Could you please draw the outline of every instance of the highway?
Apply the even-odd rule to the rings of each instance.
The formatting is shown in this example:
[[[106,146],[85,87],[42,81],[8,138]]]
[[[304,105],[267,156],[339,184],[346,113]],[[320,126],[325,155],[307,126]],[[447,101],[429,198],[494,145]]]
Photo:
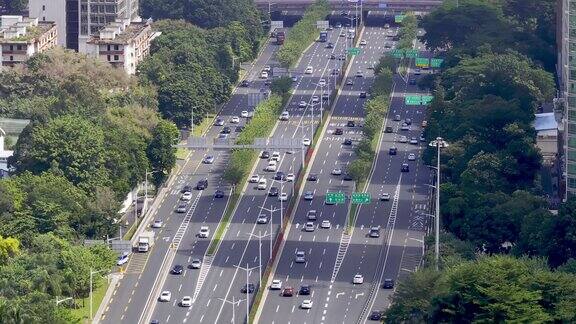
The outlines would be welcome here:
[[[257,190],[254,183],[246,187],[237,209],[232,217],[229,227],[216,254],[210,261],[210,266],[195,272],[201,272],[202,276],[169,275],[162,289],[172,291],[172,303],[157,303],[152,318],[164,322],[178,323],[190,321],[196,323],[223,323],[232,321],[232,301],[244,299],[234,310],[235,319],[246,318],[246,294],[239,292],[246,281],[246,272],[236,267],[238,265],[251,268],[260,265],[258,243],[249,233],[265,236],[270,234],[270,224],[257,225],[256,220],[260,213],[270,216],[271,213],[260,208],[279,209],[272,216],[272,231],[276,234],[281,213],[280,209],[285,209],[284,203],[280,203],[277,197],[268,197],[268,190],[274,186],[287,193],[289,198],[292,196],[292,183],[281,184],[273,179],[274,173],[263,171],[268,161],[261,158],[254,172],[267,178],[267,190]],[[311,110],[313,106],[299,107],[300,100],[310,104],[313,95],[320,95],[319,80],[325,78],[327,85],[324,90],[334,85],[334,81],[330,78],[331,70],[335,64],[341,65],[342,61],[329,60],[330,53],[343,50],[345,37],[338,37],[338,30],[329,33],[329,41],[334,43],[334,49],[325,48],[327,43],[314,43],[303,56],[301,61],[291,74],[297,77],[294,87],[294,94],[287,109],[291,117],[288,121],[279,121],[272,136],[278,138],[312,138],[312,126],[317,127],[320,113],[317,106],[312,117]],[[281,151],[278,170],[287,173],[295,173],[301,168],[301,152],[290,153]],[[268,263],[270,235],[262,239],[262,265]],[[183,296],[191,296],[194,302],[190,308],[178,307],[178,303]],[[249,272],[249,281],[257,286],[259,281],[257,268]],[[312,74],[303,74],[309,65],[315,69]]]
[[[202,258],[209,243],[209,239],[199,239],[195,236],[201,225],[207,225],[215,229],[223,214],[229,195],[230,187],[222,180],[222,172],[227,162],[228,152],[221,150],[215,152],[198,150],[193,152],[183,165],[168,194],[155,212],[154,219],[163,220],[163,228],[155,229],[155,244],[148,253],[134,253],[124,270],[125,272],[105,310],[101,319],[101,323],[138,323],[149,298],[157,298],[149,295],[154,285],[161,275],[160,270],[163,263],[168,257],[169,246],[179,246],[174,257],[174,264],[188,264],[191,258]],[[261,69],[269,63],[278,46],[268,43],[248,73],[247,80],[258,80],[246,88],[236,88],[230,100],[222,108],[219,115],[232,130],[231,137],[235,136],[235,127],[244,123],[243,117],[239,124],[230,124],[230,116],[239,116],[242,110],[248,110],[248,101],[255,96],[264,85],[258,78]],[[198,180],[208,178],[209,188],[203,191],[193,190],[193,196],[187,207],[187,213],[176,213],[175,209],[180,204],[181,188],[185,185],[195,186]],[[205,136],[212,138],[217,137],[222,127],[209,127]],[[212,155],[216,158],[214,164],[203,164],[202,159],[207,155]],[[215,189],[223,190],[226,194],[223,198],[214,198]],[[181,277],[192,278],[197,273],[187,269]]]
[[[363,104],[367,100],[359,97],[360,91],[368,91],[373,80],[373,71],[367,68],[375,65],[384,52],[385,33],[383,28],[366,27],[361,38],[367,41],[367,45],[362,47],[361,53],[353,61],[347,78],[353,80],[353,85],[344,85],[313,163],[310,173],[320,176],[317,182],[308,181],[304,190],[315,192],[313,201],[301,201],[293,219],[291,231],[289,233],[273,278],[282,281],[282,287],[292,286],[297,292],[301,285],[309,285],[313,288],[310,296],[281,297],[279,290],[268,290],[260,320],[269,323],[330,323],[343,317],[336,317],[327,320],[325,308],[331,304],[329,294],[334,294],[331,279],[339,273],[337,269],[346,266],[341,264],[336,265],[339,253],[339,244],[343,238],[343,231],[348,210],[348,205],[326,205],[324,201],[326,192],[343,192],[349,197],[354,190],[354,181],[343,181],[343,175],[331,175],[333,168],[340,168],[345,172],[347,165],[355,159],[354,148],[343,144],[345,138],[351,138],[355,144],[362,138],[362,128],[358,126],[363,123]],[[303,226],[307,221],[306,216],[309,210],[316,210],[319,216],[314,223],[316,227],[313,232],[305,232]],[[306,251],[306,263],[299,264],[295,262],[295,251]],[[312,309],[304,310],[299,307],[304,299],[311,299],[314,303]],[[318,224],[327,219],[332,224],[330,229],[320,228]],[[343,129],[343,135],[334,135],[336,128]],[[355,127],[347,127],[348,121],[355,121]],[[365,77],[356,77],[358,70],[363,73]],[[345,281],[351,281],[352,276]]]

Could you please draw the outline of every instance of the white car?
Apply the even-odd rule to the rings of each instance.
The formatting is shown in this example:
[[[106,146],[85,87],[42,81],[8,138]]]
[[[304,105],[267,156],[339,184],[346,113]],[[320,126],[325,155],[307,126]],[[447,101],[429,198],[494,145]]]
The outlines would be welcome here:
[[[312,74],[313,72],[313,68],[312,66],[308,66],[305,71],[305,74]]]
[[[201,238],[208,238],[208,237],[210,234],[210,230],[208,226],[201,226],[198,236]]]
[[[295,263],[305,263],[306,261],[305,256],[305,252],[303,251],[297,251],[296,254],[295,259]]]
[[[251,176],[249,180],[250,183],[258,183],[260,179],[259,175],[255,174]]]
[[[234,116],[230,119],[230,123],[236,124],[240,122],[240,118],[238,116]]]
[[[268,219],[266,215],[262,214],[260,214],[257,219],[257,223],[260,224],[264,224],[268,223]]]
[[[416,159],[416,157],[414,153],[410,153],[408,156],[408,160],[411,161],[415,161]]]
[[[270,72],[271,70],[271,66],[268,66],[268,65],[264,67],[263,71]]]
[[[320,227],[324,229],[328,229],[331,228],[331,224],[329,220],[323,220],[321,223]]]
[[[289,112],[285,111],[283,112],[282,112],[280,116],[280,120],[286,121],[289,120],[290,114],[289,116]]]
[[[363,276],[360,274],[356,274],[353,278],[353,284],[362,284],[364,280]]]
[[[304,300],[301,305],[301,308],[304,309],[311,309],[313,304],[314,303],[310,300]]]
[[[276,151],[274,151],[271,156],[270,159],[270,161],[280,161],[280,152]]]
[[[410,130],[410,126],[405,123],[402,124],[400,129],[403,131],[408,131]]]
[[[283,201],[284,202],[288,200],[288,196],[286,192],[285,194],[284,192],[280,194],[278,198],[279,201]]]
[[[361,40],[360,45],[363,46],[367,45],[367,41],[365,40]]]
[[[208,155],[204,157],[203,162],[205,164],[213,164],[215,160],[214,156],[210,155]]]
[[[186,201],[190,201],[192,198],[192,193],[190,192],[186,192],[182,195],[181,200]]]
[[[304,146],[310,146],[311,144],[311,140],[307,138],[304,138],[302,142]]]
[[[402,136],[399,138],[399,142],[402,143],[407,143],[408,140],[406,136]]]
[[[332,175],[341,175],[342,173],[342,169],[338,168],[334,168],[331,172]]]
[[[192,259],[191,264],[191,268],[194,269],[200,269],[201,265],[201,260],[199,259]]]
[[[192,300],[190,296],[184,296],[181,301],[180,304],[181,307],[191,307],[192,303]]]
[[[160,296],[159,299],[159,301],[164,302],[170,302],[171,298],[171,292],[167,291],[163,291]]]
[[[265,167],[265,171],[272,172],[276,172],[277,170],[277,162],[275,161],[269,161],[269,164]]]
[[[305,108],[307,106],[307,102],[305,101],[300,101],[298,105],[299,108]]]
[[[153,228],[159,228],[163,227],[163,221],[161,220],[155,220],[151,226]]]
[[[260,75],[260,78],[263,79],[267,79],[268,77],[268,72],[264,71],[262,71]]]
[[[346,85],[350,85],[350,86],[354,84],[352,79],[347,79],[346,84]]]
[[[282,282],[280,280],[274,279],[272,282],[272,283],[270,287],[271,290],[277,290],[281,289],[282,285]]]
[[[249,115],[248,111],[245,110],[241,112],[241,117],[243,118],[247,118]]]
[[[383,193],[380,198],[381,201],[389,201],[391,196],[390,195],[389,193]]]
[[[258,183],[257,189],[260,190],[265,190],[267,186],[267,180],[265,178],[261,178]]]
[[[312,103],[318,103],[320,100],[319,96],[315,95],[313,96],[312,97]]]
[[[313,232],[315,230],[315,226],[313,222],[307,222],[305,225],[305,231],[308,232]]]
[[[323,78],[322,77],[319,81],[319,86],[325,86],[326,84],[326,80]]]
[[[117,265],[119,266],[123,265],[128,262],[129,258],[130,252],[123,252],[118,258]]]
[[[291,182],[295,180],[295,175],[292,173],[288,173],[286,176],[286,181],[287,181]]]
[[[416,137],[412,137],[410,140],[410,144],[414,145],[418,145],[418,143],[419,143],[417,138]]]

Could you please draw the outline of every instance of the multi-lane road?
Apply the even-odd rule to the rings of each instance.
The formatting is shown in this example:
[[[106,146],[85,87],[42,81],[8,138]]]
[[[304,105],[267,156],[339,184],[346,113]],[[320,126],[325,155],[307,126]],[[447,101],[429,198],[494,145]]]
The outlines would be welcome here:
[[[302,285],[311,285],[311,295],[288,297],[283,297],[280,290],[269,290],[259,320],[269,323],[350,323],[365,320],[372,310],[384,310],[388,305],[388,296],[394,291],[381,289],[383,279],[390,278],[396,281],[405,274],[414,271],[421,261],[425,220],[418,210],[426,210],[430,174],[420,161],[423,143],[413,144],[399,143],[400,136],[419,138],[422,131],[420,126],[425,115],[422,106],[408,107],[404,106],[404,95],[419,92],[415,85],[409,85],[397,75],[386,126],[393,126],[393,133],[382,133],[376,165],[367,189],[373,196],[372,203],[360,208],[352,236],[343,232],[348,210],[347,205],[325,205],[324,200],[326,192],[342,191],[349,197],[354,189],[354,183],[341,180],[343,176],[331,175],[333,168],[344,168],[355,158],[352,148],[341,144],[345,138],[358,138],[361,134],[361,128],[346,126],[349,119],[361,125],[363,114],[363,99],[359,99],[359,91],[369,89],[373,76],[371,70],[366,69],[383,54],[386,36],[381,28],[366,28],[362,38],[368,42],[361,53],[353,62],[348,78],[354,79],[354,86],[344,86],[310,172],[320,176],[317,182],[308,182],[305,189],[316,193],[313,201],[301,201],[294,216],[292,226],[274,274],[274,279],[282,281],[282,287],[293,287],[297,292]],[[319,215],[314,232],[306,232],[303,228],[308,210],[316,210]],[[398,114],[401,119],[412,118],[412,124],[409,131],[400,131],[400,121],[391,121]],[[367,231],[374,226],[380,226],[380,238],[370,238]],[[295,263],[295,251],[305,251],[306,263]],[[364,284],[353,285],[352,280],[357,273],[364,277]],[[301,309],[301,303],[306,299],[313,300],[312,309]],[[401,173],[401,163],[409,163],[411,172]],[[318,226],[324,220],[330,221],[332,228],[326,229]],[[390,201],[378,201],[384,192],[391,195]],[[387,155],[391,146],[398,147],[397,155]],[[341,136],[334,136],[336,127],[345,131]],[[358,70],[365,74],[365,78],[354,78]],[[416,161],[407,161],[410,153],[416,154]]]
[[[207,151],[199,150],[192,153],[181,169],[168,194],[155,212],[154,219],[163,220],[163,227],[155,230],[155,244],[148,253],[134,253],[125,268],[123,277],[117,286],[111,299],[106,307],[101,319],[101,323],[138,323],[149,299],[157,297],[150,294],[154,286],[163,274],[160,272],[162,265],[169,256],[169,246],[179,245],[174,257],[174,264],[188,264],[191,258],[202,258],[209,243],[209,239],[199,239],[195,236],[201,225],[209,225],[214,231],[222,216],[229,197],[229,187],[222,178],[222,173],[227,162],[228,151]],[[269,43],[248,71],[247,80],[254,80],[249,88],[236,88],[228,103],[221,110],[219,116],[226,121],[225,125],[232,129],[232,137],[236,136],[235,131],[236,126],[243,125],[244,119],[238,124],[230,124],[230,116],[239,116],[242,110],[251,110],[247,103],[259,93],[264,81],[259,79],[260,70],[270,63],[278,46]],[[203,191],[194,190],[192,200],[188,204],[186,213],[175,213],[176,207],[180,204],[181,190],[184,185],[195,186],[198,180],[208,178],[209,188]],[[210,127],[204,136],[211,138],[217,137],[223,127]],[[212,155],[216,158],[214,164],[205,164],[201,161],[207,155]],[[213,194],[217,188],[227,193],[223,198],[214,198]],[[181,276],[192,280],[196,273],[188,270]],[[179,287],[176,287],[173,293],[177,294]]]

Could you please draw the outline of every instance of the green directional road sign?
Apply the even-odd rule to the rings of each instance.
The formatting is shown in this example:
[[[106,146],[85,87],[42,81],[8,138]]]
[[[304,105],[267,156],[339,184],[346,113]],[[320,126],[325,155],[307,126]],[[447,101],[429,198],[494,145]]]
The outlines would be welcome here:
[[[428,95],[425,95],[421,96],[421,104],[423,105],[427,105],[433,100],[433,96]]]
[[[408,58],[417,58],[419,51],[416,49],[408,49],[410,50],[406,50],[405,55]]]
[[[345,197],[344,193],[340,192],[328,192],[330,193],[326,193],[325,200],[326,204],[344,204],[345,202]]]
[[[354,192],[356,193],[352,193],[351,199],[353,204],[369,204],[371,201],[371,197],[370,193],[364,193]]]
[[[445,60],[443,59],[432,58],[430,62],[430,66],[433,68],[439,68],[443,62]]]
[[[391,51],[393,57],[398,58],[403,58],[404,56],[404,50],[402,49],[395,49]]]
[[[430,60],[427,58],[416,58],[415,61],[415,65],[418,67],[422,67],[424,68],[429,67],[430,63]]]
[[[406,15],[395,15],[395,23],[400,23],[404,20],[405,16]]]
[[[414,95],[408,95],[406,96],[405,97],[405,104],[408,105],[421,105],[422,100],[421,97],[422,96]]]
[[[348,54],[351,55],[359,55],[360,53],[360,48],[348,48]]]

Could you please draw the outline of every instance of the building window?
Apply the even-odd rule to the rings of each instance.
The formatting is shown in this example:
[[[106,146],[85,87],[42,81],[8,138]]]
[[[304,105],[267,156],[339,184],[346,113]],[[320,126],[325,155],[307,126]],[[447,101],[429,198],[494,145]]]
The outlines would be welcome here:
[[[10,61],[13,61],[13,56],[10,56]]]
[[[22,46],[21,45],[17,45],[17,50],[20,50],[18,51],[22,50]]]
[[[42,10],[45,11],[46,9],[45,10],[45,5],[42,5]]]
[[[119,60],[119,56],[118,55],[114,55],[114,60],[117,61]]]
[[[568,178],[568,186],[571,190],[572,189],[576,188],[576,179],[572,178]]]
[[[45,21],[46,21],[46,17],[43,16],[42,20]]]
[[[12,51],[14,47],[13,46],[13,45],[8,46],[10,47],[10,51]]]
[[[107,61],[111,61],[111,56],[109,55],[107,55]]]
[[[115,51],[119,50],[119,45],[114,45],[114,50],[117,50]]]

